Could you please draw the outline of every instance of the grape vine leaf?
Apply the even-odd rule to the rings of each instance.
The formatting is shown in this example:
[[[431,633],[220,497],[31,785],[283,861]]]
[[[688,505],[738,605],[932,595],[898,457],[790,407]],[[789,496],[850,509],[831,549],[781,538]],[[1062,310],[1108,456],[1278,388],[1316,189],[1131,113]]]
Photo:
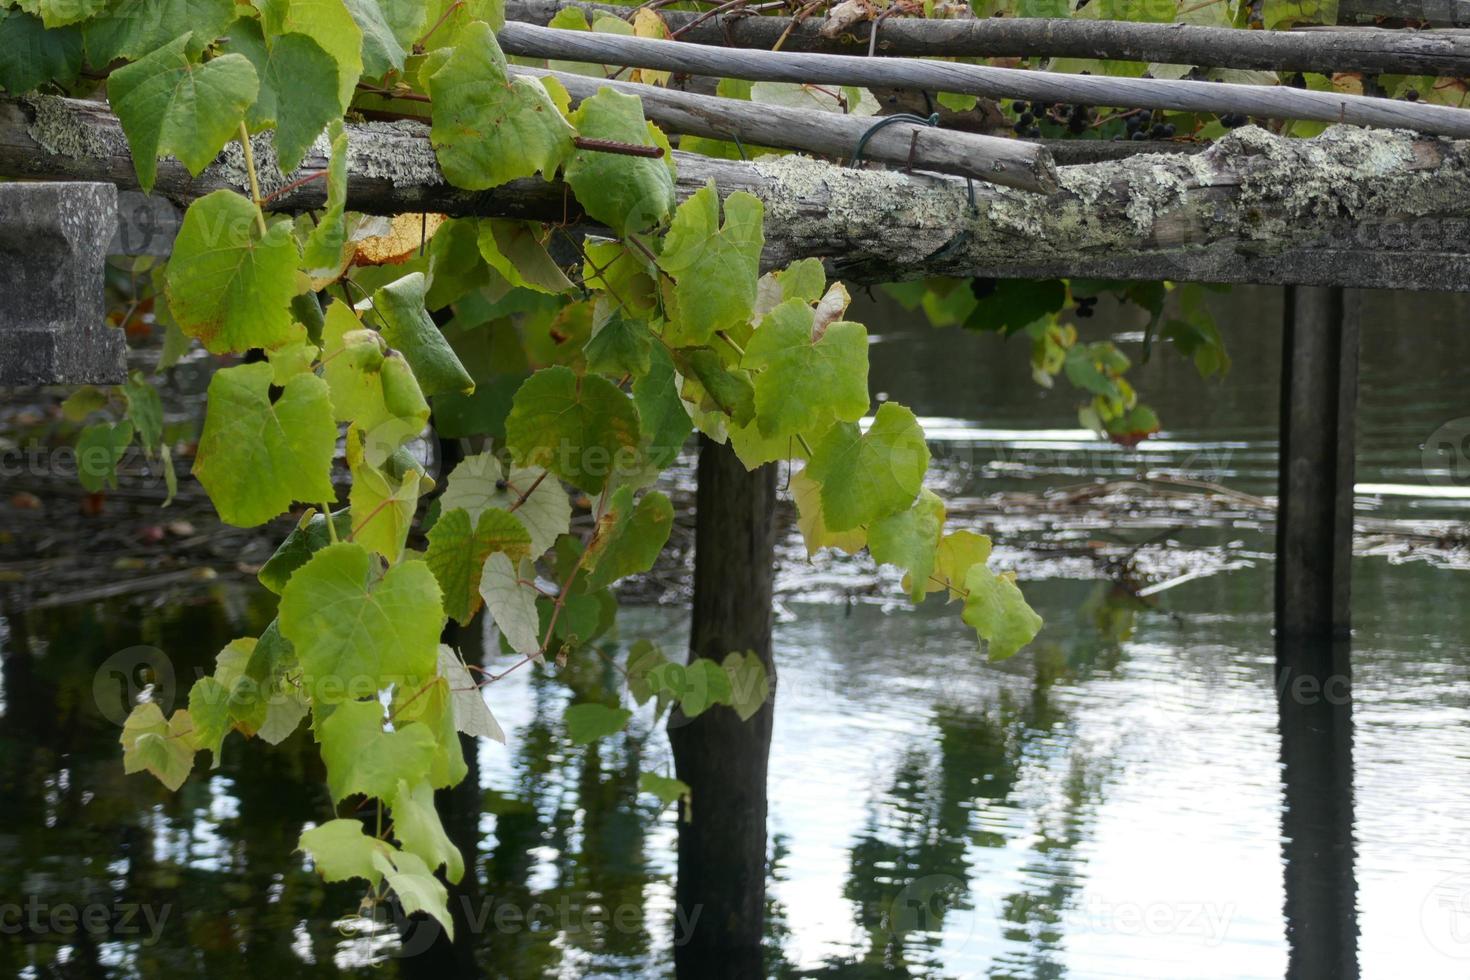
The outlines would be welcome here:
[[[446,180],[466,190],[485,190],[540,171],[550,180],[571,149],[575,131],[548,96],[545,89],[533,79],[509,75],[506,60],[488,24],[476,22],[467,25],[458,44],[426,80],[432,103],[432,126],[430,138]]]
[[[740,368],[732,369],[727,366],[718,352],[711,347],[701,346],[676,349],[673,353],[674,363],[685,379],[685,396],[702,407],[718,411],[728,416],[732,425],[738,427],[749,425],[755,417],[755,390],[748,371]],[[697,383],[697,389],[690,383]]]
[[[505,468],[492,452],[465,458],[449,476],[444,493],[440,497],[441,514],[460,507],[476,522],[487,508],[507,511],[526,528],[530,539],[529,557],[538,557],[546,552],[560,535],[567,532],[570,524],[571,506],[569,498],[558,480],[541,467]]]
[[[650,772],[640,772],[638,786],[639,792],[648,793],[656,797],[666,806],[679,800],[683,800],[687,814],[692,801],[691,790],[687,783],[672,777]]]
[[[626,375],[637,379],[648,372],[651,366],[653,336],[646,321],[629,317],[610,304],[599,300],[595,311],[593,332],[583,349],[588,369],[618,379]]]
[[[163,46],[187,31],[192,32],[186,51],[192,57],[198,56],[224,31],[235,17],[235,3],[231,0],[116,0],[101,14],[83,25],[87,61],[94,66],[105,66],[117,59],[135,60]]]
[[[755,330],[747,344],[741,366],[756,373],[754,382],[756,419],[762,436],[773,437],[818,430],[835,419],[851,423],[862,417],[869,405],[867,332],[862,325],[846,321],[831,324],[818,340],[813,338],[814,316],[812,308],[802,300],[789,300],[776,307]]]
[[[266,350],[266,356],[273,369],[273,377],[275,386],[284,386],[291,377],[312,371],[313,366],[320,355],[320,349],[309,340],[306,327],[301,323],[293,321],[290,326],[288,339],[282,343]]]
[[[993,573],[982,563],[973,565],[966,574],[964,582],[967,593],[962,614],[963,621],[975,629],[980,639],[986,641],[988,655],[993,661],[1010,657],[1033,639],[1043,624],[1042,618],[1031,609],[1017,585],[1013,573]]]
[[[665,339],[673,346],[706,344],[716,332],[744,325],[751,317],[756,300],[760,256],[764,241],[762,226],[764,207],[758,198],[744,192],[734,192],[724,200],[724,223],[720,222],[721,204],[713,179],[678,207],[658,259],[659,267],[675,279],[675,309],[665,330]]]
[[[946,590],[948,601],[964,598],[965,592],[964,583],[969,570],[976,565],[985,565],[991,553],[992,543],[990,537],[970,531],[961,530],[945,535],[940,541],[936,557],[934,573],[927,587],[931,591]]]
[[[356,25],[362,33],[362,45],[361,52],[364,74],[377,79],[392,71],[402,72],[407,52],[398,40],[378,0],[345,0],[346,5]]]
[[[446,879],[452,883],[459,883],[464,873],[463,856],[447,836],[434,805],[433,788],[428,780],[418,780],[411,785],[401,778],[390,802],[394,834],[400,842],[404,851],[419,856],[431,871],[444,866]]]
[[[769,696],[770,690],[769,677],[764,663],[754,651],[747,651],[743,653],[733,652],[727,655],[721,665],[730,680],[729,704],[742,721],[747,721],[758,712]]]
[[[75,27],[46,30],[40,18],[17,10],[0,10],[0,88],[14,94],[27,93],[54,79],[64,86],[73,81],[82,67],[82,33]]]
[[[446,681],[451,697],[456,728],[461,732],[474,736],[488,738],[506,744],[506,735],[483,698],[482,691],[457,653],[449,645],[441,644],[439,648],[439,673]]]
[[[505,553],[493,553],[485,563],[480,584],[480,592],[490,615],[513,650],[523,655],[531,655],[540,651],[539,619],[536,607],[537,591],[530,585],[524,583],[535,582],[535,568],[529,559],[522,559],[517,567]]]
[[[573,705],[567,708],[564,717],[567,733],[573,744],[583,745],[623,730],[631,716],[631,711],[620,708],[613,708],[600,703],[592,702]]]
[[[473,392],[473,380],[425,309],[426,280],[422,272],[414,272],[378,289],[373,296],[373,306],[384,322],[383,335],[390,345],[403,353],[424,395],[432,396],[441,392]]]
[[[229,190],[218,190],[195,201],[187,211],[166,269],[166,287],[170,311],[185,335],[198,338],[211,353],[236,352],[258,347],[274,347],[289,340],[292,318],[288,307],[296,289],[297,252],[287,220],[276,221],[262,236],[258,228],[256,208],[251,201]]]
[[[331,543],[332,536],[328,533],[325,515],[315,513],[301,522],[291,531],[257,573],[257,578],[267,589],[279,595],[295,571],[307,562],[313,554]],[[345,540],[351,533],[351,513],[345,509],[332,515],[337,537]]]
[[[372,856],[374,867],[383,874],[397,896],[406,916],[420,911],[436,919],[443,927],[451,941],[454,934],[453,919],[449,912],[447,889],[432,873],[423,860],[412,853],[395,851],[389,853],[375,852]]]
[[[587,574],[586,587],[591,590],[600,589],[625,576],[650,570],[666,543],[673,524],[673,507],[666,495],[657,491],[647,492],[634,507],[631,487],[622,486],[613,496],[587,549],[583,567]]]
[[[484,219],[479,222],[477,242],[480,252],[485,261],[510,284],[550,294],[569,292],[576,287],[551,257],[541,239],[541,226],[535,223],[502,219]]]
[[[187,710],[179,709],[166,721],[159,706],[152,701],[135,706],[125,722],[120,739],[123,750],[124,773],[129,774],[147,770],[169,789],[176,791],[187,778],[192,768],[195,751],[193,722]]]
[[[258,20],[242,16],[229,27],[228,43],[221,48],[227,52],[237,52],[251,61],[259,82],[259,94],[246,113],[245,120],[252,132],[274,127],[274,145],[279,168],[283,174],[289,174],[298,166],[318,135],[332,122],[342,117],[337,95],[338,63],[312,38],[302,33],[289,33],[266,40]]]
[[[97,493],[105,487],[117,488],[116,468],[133,438],[134,428],[132,422],[124,420],[118,423],[98,423],[87,427],[79,435],[76,450],[79,483],[90,492]]]
[[[645,120],[640,98],[605,88],[581,103],[570,121],[583,138],[665,148],[662,160],[579,149],[572,153],[565,166],[565,180],[588,215],[623,237],[660,224],[675,207],[674,176],[670,167],[671,157],[661,133]]]
[[[198,679],[192,687],[189,696],[189,713],[193,723],[193,739],[199,750],[207,750],[211,752],[213,760],[211,768],[219,768],[222,741],[231,727],[229,716],[229,692],[219,680],[212,676],[205,676]]]
[[[600,493],[612,475],[630,466],[640,442],[639,423],[635,405],[615,384],[599,375],[578,376],[569,368],[557,366],[536,371],[517,391],[506,424],[507,446],[518,464],[542,466],[573,485],[590,493]]]
[[[653,345],[650,350],[650,362],[647,370],[634,378],[633,399],[639,415],[643,455],[651,465],[660,469],[667,467],[677,458],[692,430],[692,421],[679,394],[673,361],[663,345]]]
[[[396,473],[380,469],[365,458],[360,430],[349,430],[347,455],[352,478],[349,494],[349,504],[352,517],[352,539],[382,556],[391,564],[397,563],[401,556],[416,511],[422,484],[422,472],[411,467]]]
[[[353,18],[344,0],[252,0],[260,13],[266,35],[273,38],[293,33],[303,34],[315,41],[337,64],[338,115],[344,113],[350,104],[363,69],[363,35]]]
[[[833,426],[817,445],[807,471],[821,486],[822,509],[828,531],[844,532],[906,509],[920,490],[930,456],[921,427],[910,409],[890,401],[882,404],[866,434],[856,424],[841,422]]]
[[[448,682],[436,669],[436,674],[426,682],[396,685],[393,694],[391,716],[396,727],[401,729],[411,721],[414,728],[427,728],[435,740],[428,768],[417,773],[435,787],[445,787],[457,784],[464,778],[468,770],[460,744]]]
[[[332,800],[338,802],[354,794],[385,800],[391,799],[401,774],[422,772],[428,769],[435,749],[435,738],[427,725],[413,723],[403,725],[390,732],[383,729],[384,711],[381,702],[374,699],[365,701],[348,700],[336,704],[330,714],[315,724]]]
[[[87,20],[99,12],[106,4],[108,0],[13,0],[14,4],[26,13],[38,16],[47,29],[60,28]]]
[[[156,176],[158,156],[172,154],[197,176],[236,134],[247,110],[256,98],[259,85],[254,66],[241,54],[224,54],[202,64],[192,63],[186,51],[191,34],[186,33],[142,58],[111,73],[108,80],[108,99],[129,141],[140,185],[145,193],[152,189]]]
[[[317,870],[327,882],[343,881],[353,878],[364,878],[375,886],[381,879],[381,873],[373,863],[373,855],[392,851],[391,845],[367,834],[361,820],[340,817],[304,831],[299,836],[298,849],[310,855]]]
[[[854,555],[867,544],[867,530],[860,526],[837,534],[827,529],[821,501],[821,485],[811,478],[805,468],[793,473],[790,478],[790,489],[798,511],[798,527],[802,534],[809,557],[813,557],[823,548],[835,548]]]
[[[331,417],[327,384],[311,373],[291,377],[273,404],[270,393],[274,373],[268,363],[252,363],[217,371],[209,386],[205,420],[193,473],[205,488],[224,523],[253,528],[287,510],[294,501],[323,501],[334,497],[330,474],[337,433]]]
[[[293,646],[318,700],[359,690],[365,681],[374,692],[393,680],[409,685],[435,674],[438,639],[443,620],[440,591],[431,571],[422,561],[406,561],[390,569],[374,583],[368,580],[374,562],[368,550],[355,542],[339,542],[316,553],[287,583],[280,602],[280,632]]]
[[[429,546],[425,560],[443,589],[445,610],[449,617],[462,624],[469,622],[482,605],[479,587],[485,562],[492,553],[503,552],[513,561],[530,556],[531,536],[514,515],[497,508],[485,508],[473,524],[467,511],[461,508],[444,509],[428,535]]]
[[[925,488],[910,508],[875,521],[868,530],[868,545],[873,558],[880,563],[892,564],[905,569],[904,587],[914,602],[922,602],[929,589],[930,577],[934,570],[945,517],[945,508],[941,498]]]

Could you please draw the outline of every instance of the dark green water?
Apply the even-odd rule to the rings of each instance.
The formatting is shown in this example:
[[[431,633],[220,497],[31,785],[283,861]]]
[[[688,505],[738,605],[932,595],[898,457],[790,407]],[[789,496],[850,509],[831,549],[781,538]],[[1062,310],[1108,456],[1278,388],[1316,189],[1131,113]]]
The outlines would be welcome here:
[[[1286,880],[1333,880],[1336,890],[1292,894],[1290,932],[1330,926],[1368,977],[1455,977],[1470,974],[1470,598],[1463,551],[1366,538],[1356,563],[1352,741],[1305,770],[1285,770],[1272,670],[1270,530],[1249,513],[1100,509],[1051,513],[980,506],[995,492],[1033,492],[1146,470],[1220,481],[1254,495],[1273,490],[1279,293],[1237,291],[1219,313],[1236,367],[1224,382],[1201,383],[1185,363],[1160,351],[1136,378],[1167,430],[1142,453],[1099,446],[1077,428],[1073,394],[1030,386],[1023,343],[930,329],[886,308],[873,316],[872,386],[933,420],[937,477],[966,522],[998,535],[998,559],[1017,568],[1047,627],[1029,651],[999,666],[978,660],[971,631],[941,605],[908,610],[858,562],[802,564],[788,542],[776,646],[780,675],[771,784],[770,972],[840,977],[1284,977],[1290,955]],[[291,850],[304,823],[330,817],[320,763],[305,731],[276,748],[229,741],[219,770],[198,769],[178,795],[120,769],[116,725],[102,714],[141,646],[163,651],[184,689],[230,638],[257,632],[272,613],[265,594],[224,585],[183,599],[10,612],[0,633],[0,780],[7,809],[0,827],[0,974],[22,976],[244,977],[449,975],[392,955],[398,938],[351,918],[359,890],[321,882]],[[480,744],[474,783],[447,804],[450,833],[468,843],[466,909],[479,926],[468,941],[484,974],[499,977],[667,976],[671,970],[673,818],[635,790],[638,771],[670,766],[665,734],[641,717],[626,738],[574,748],[558,720],[577,687],[612,682],[594,658],[563,676],[519,670],[486,691],[510,745]],[[1424,462],[1422,446],[1442,425],[1469,414],[1465,300],[1400,296],[1375,300],[1365,324],[1359,479],[1361,514],[1419,526],[1467,518],[1466,492]],[[618,643],[649,635],[677,650],[686,628],[680,607],[624,608]],[[1194,576],[1140,601],[1108,569],[1124,553],[1134,585]],[[66,910],[102,917],[94,930],[76,928]],[[1086,331],[1134,329],[1103,314]],[[1347,848],[1330,827],[1332,814],[1350,822]]]

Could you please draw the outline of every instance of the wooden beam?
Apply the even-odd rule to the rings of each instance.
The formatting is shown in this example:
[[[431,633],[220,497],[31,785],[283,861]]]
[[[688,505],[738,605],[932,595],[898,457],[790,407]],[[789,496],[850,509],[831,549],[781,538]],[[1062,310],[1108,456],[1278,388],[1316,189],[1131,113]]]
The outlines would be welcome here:
[[[512,67],[513,72],[534,77],[554,76],[577,102],[606,87],[641,98],[645,115],[666,131],[765,146],[852,158],[861,144],[864,159],[973,178],[1035,192],[1051,192],[1058,189],[1055,166],[1048,151],[1042,145],[1011,139],[945,130],[919,123],[896,121],[880,125],[879,119],[816,111],[806,111],[678,91],[651,85],[606,80],[534,68]]]
[[[1357,23],[1382,19],[1456,28],[1470,27],[1470,0],[1340,0],[1337,19],[1339,24]]]
[[[552,29],[521,23],[507,23],[497,35],[505,52],[521,56],[645,68],[745,79],[809,84],[883,86],[1061,103],[1219,113],[1239,113],[1258,118],[1299,119],[1388,128],[1403,128],[1458,137],[1470,137],[1470,110],[1430,104],[1273,86],[1065,74],[935,61],[728,49],[604,33]]]
[[[1288,643],[1328,642],[1350,636],[1350,588],[1353,528],[1355,439],[1359,325],[1357,292],[1340,288],[1295,287],[1287,290],[1282,365],[1275,609],[1278,640]]]
[[[985,57],[1101,59],[1200,66],[1331,74],[1339,72],[1392,73],[1454,77],[1470,75],[1470,36],[1451,32],[1261,31],[1183,24],[1080,19],[1003,17],[948,19],[891,16],[876,27],[868,20],[834,31],[825,17],[810,17],[792,26],[792,17],[752,16],[738,9],[710,18],[691,12],[660,10],[660,15],[681,41],[705,45],[770,50],[785,35],[781,50],[804,53],[867,55],[876,29],[875,55],[915,57]],[[546,26],[559,10],[570,7],[626,19],[634,8],[561,0],[508,0],[505,13],[510,21]]]
[[[765,268],[776,268],[808,255],[828,259],[836,273],[858,284],[939,275],[1015,278],[1084,277],[1184,281],[1282,283],[1470,291],[1470,144],[1337,126],[1315,139],[1293,141],[1245,126],[1196,156],[1142,156],[1058,169],[1061,191],[1045,196],[930,174],[852,169],[804,157],[769,157],[746,163],[675,153],[681,201],[714,179],[722,194],[744,189],[767,206]],[[349,125],[348,208],[378,214],[424,211],[556,221],[579,218],[575,203],[562,184],[530,177],[487,192],[465,192],[444,183],[422,123],[404,122]],[[46,97],[0,101],[0,178],[107,180],[128,191],[138,188],[131,158],[118,122],[101,103]],[[239,190],[246,184],[234,146],[196,178],[171,158],[159,162],[156,194],[180,205],[221,187]],[[277,172],[268,133],[255,140],[267,194],[326,169],[320,145],[289,178]],[[324,205],[325,182],[315,179],[272,202],[280,211],[306,211]]]

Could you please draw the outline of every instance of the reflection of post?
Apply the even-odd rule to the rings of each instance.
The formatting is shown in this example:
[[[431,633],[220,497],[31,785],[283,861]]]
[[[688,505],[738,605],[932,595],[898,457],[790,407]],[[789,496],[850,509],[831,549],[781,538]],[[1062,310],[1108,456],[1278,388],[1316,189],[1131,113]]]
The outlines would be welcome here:
[[[1287,289],[1282,367],[1276,595],[1276,630],[1280,637],[1346,638],[1349,627],[1349,596],[1353,517],[1354,444],[1358,364],[1358,300],[1356,292],[1338,288],[1292,287]]]
[[[730,708],[717,705],[690,722],[676,709],[668,724],[678,777],[691,786],[692,811],[680,814],[679,830],[676,932],[691,922],[686,934],[675,936],[675,967],[680,980],[763,977],[761,949],[766,869],[766,784],[775,688],[771,643],[774,538],[775,470],[770,465],[748,473],[730,448],[702,437],[698,474],[695,572],[690,657],[722,658],[731,651],[752,650],[763,659],[772,683],[772,698],[746,723]]]
[[[1286,639],[1278,641],[1277,680],[1284,791],[1282,830],[1285,885],[1285,910],[1289,956],[1288,980],[1327,978],[1353,980],[1358,976],[1353,834],[1352,725],[1348,644]]]

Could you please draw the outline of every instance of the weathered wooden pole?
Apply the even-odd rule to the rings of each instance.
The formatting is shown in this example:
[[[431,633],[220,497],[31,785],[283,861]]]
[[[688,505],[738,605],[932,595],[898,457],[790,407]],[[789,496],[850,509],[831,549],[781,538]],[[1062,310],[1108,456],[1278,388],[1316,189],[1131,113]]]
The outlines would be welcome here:
[[[1352,555],[1355,416],[1359,349],[1358,299],[1355,292],[1334,287],[1291,287],[1287,288],[1282,366],[1275,623],[1279,640],[1347,639],[1349,632],[1350,563]]]
[[[692,807],[681,811],[678,826],[675,957],[677,976],[683,980],[736,980],[764,976],[762,946],[766,869],[767,772],[776,685],[771,646],[776,487],[774,465],[748,472],[730,448],[701,436],[698,472],[694,584],[690,656],[720,659],[732,651],[754,651],[764,662],[771,684],[771,696],[756,714],[745,722],[730,708],[717,705],[690,721],[676,709],[668,725],[678,778],[691,786]]]

